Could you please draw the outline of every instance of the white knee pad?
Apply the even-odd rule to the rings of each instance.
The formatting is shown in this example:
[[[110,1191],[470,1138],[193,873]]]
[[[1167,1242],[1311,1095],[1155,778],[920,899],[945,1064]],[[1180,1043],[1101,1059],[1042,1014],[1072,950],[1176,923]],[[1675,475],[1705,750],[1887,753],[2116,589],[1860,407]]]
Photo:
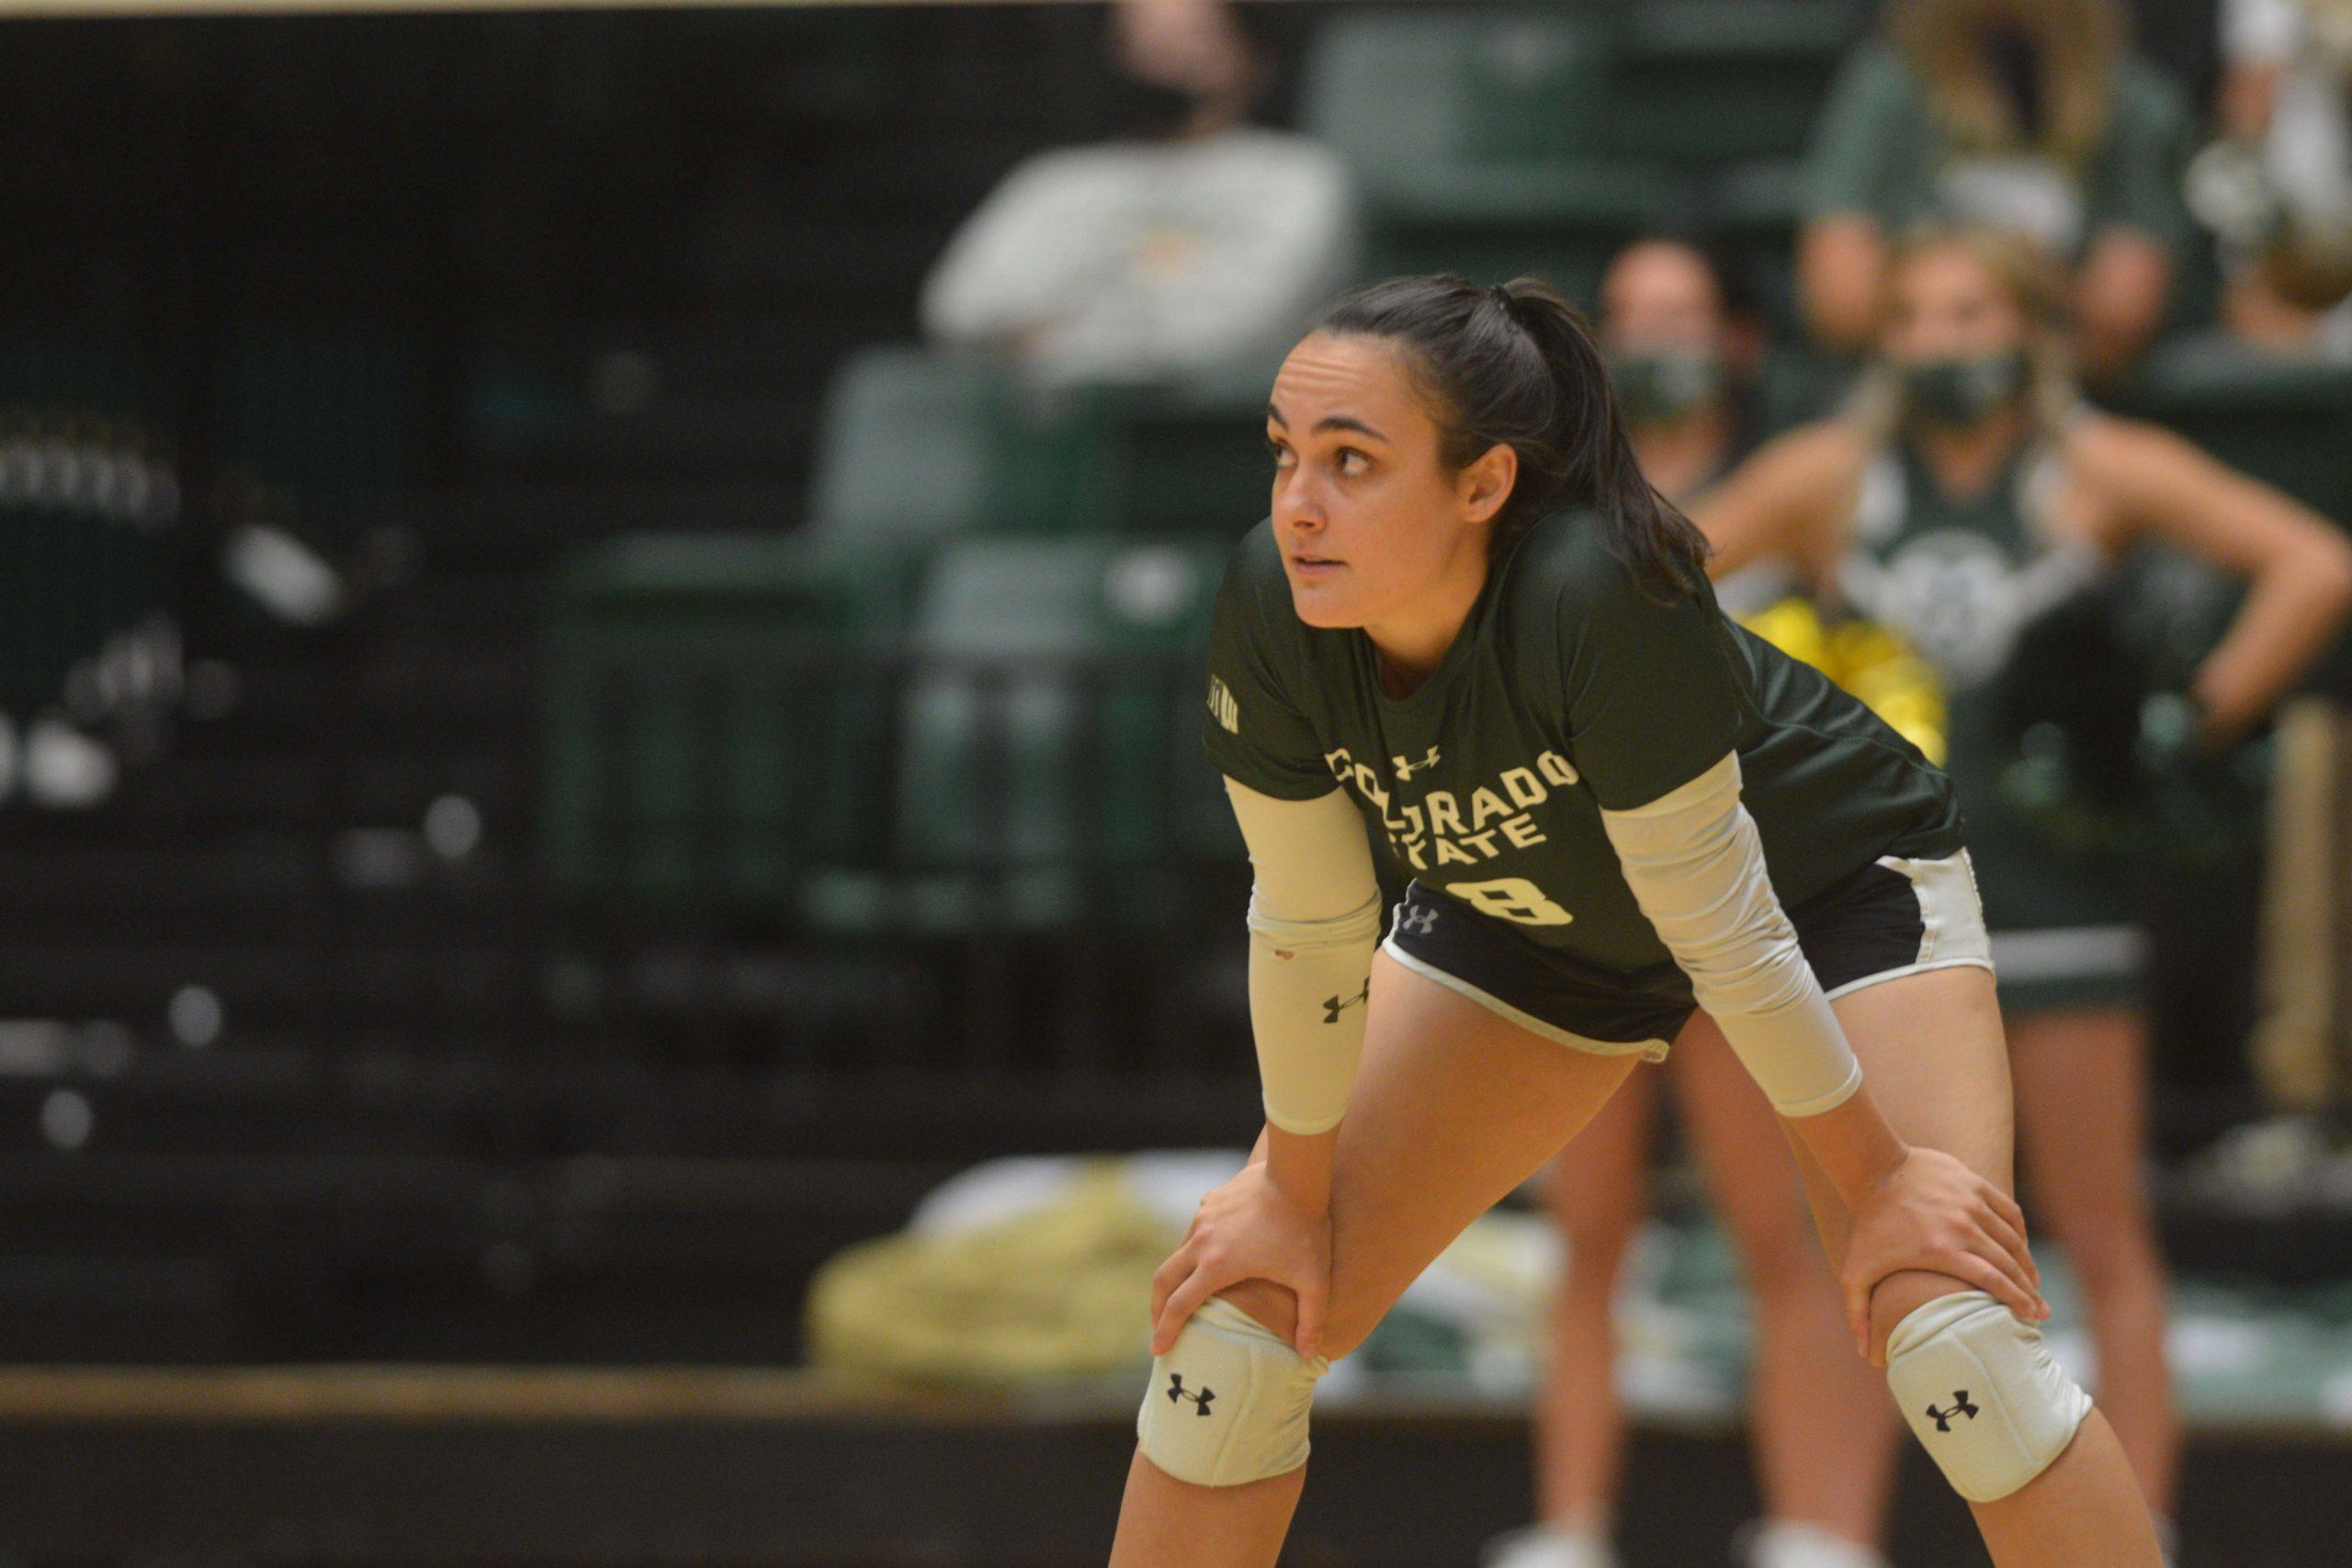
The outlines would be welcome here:
[[[1228,1486],[1284,1473],[1305,1462],[1308,1453],[1307,1426],[1315,1382],[1331,1364],[1327,1357],[1301,1358],[1294,1347],[1224,1298],[1211,1296],[1190,1315],[1169,1351],[1157,1358],[1136,1424],[1139,1447],[1156,1466],[1180,1480],[1204,1485]]]
[[[2091,1406],[2091,1399],[2060,1369],[2037,1330],[1984,1292],[1972,1290],[1937,1298],[1917,1308],[1897,1324],[1887,1340],[1887,1380],[1907,1423],[1959,1494],[1972,1502],[1988,1502],[2008,1495],[2036,1477],[2063,1453]]]

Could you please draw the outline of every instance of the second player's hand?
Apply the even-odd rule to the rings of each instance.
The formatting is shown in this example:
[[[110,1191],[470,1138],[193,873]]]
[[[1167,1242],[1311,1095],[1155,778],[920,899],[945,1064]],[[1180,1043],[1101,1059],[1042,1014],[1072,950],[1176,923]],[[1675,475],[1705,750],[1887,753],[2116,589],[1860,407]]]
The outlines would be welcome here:
[[[1152,1292],[1152,1353],[1165,1354],[1192,1313],[1211,1294],[1248,1279],[1264,1280],[1292,1290],[1297,1300],[1297,1332],[1294,1345],[1302,1356],[1319,1355],[1330,1270],[1330,1224],[1328,1213],[1312,1211],[1292,1199],[1272,1179],[1266,1163],[1248,1164],[1238,1176],[1204,1195],[1182,1244],[1154,1274]]]
[[[1875,1184],[1857,1206],[1840,1280],[1852,1332],[1865,1359],[1883,1366],[1871,1348],[1870,1297],[1877,1282],[1902,1269],[1924,1269],[1954,1277],[1994,1296],[2030,1324],[2048,1317],[2050,1310],[2040,1292],[2040,1273],[2028,1247],[2023,1213],[2010,1197],[1952,1155],[1913,1145],[1902,1162]]]

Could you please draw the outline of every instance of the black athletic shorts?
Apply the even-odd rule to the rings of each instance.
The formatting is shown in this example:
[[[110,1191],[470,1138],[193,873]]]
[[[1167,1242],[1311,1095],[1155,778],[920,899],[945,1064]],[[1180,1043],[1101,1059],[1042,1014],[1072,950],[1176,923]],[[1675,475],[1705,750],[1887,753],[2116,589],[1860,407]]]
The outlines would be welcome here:
[[[1672,960],[1630,971],[1609,967],[1536,942],[1511,924],[1415,880],[1396,909],[1384,948],[1400,964],[1540,1035],[1573,1047],[1605,1055],[1638,1054],[1660,1061],[1697,1006],[1689,977]],[[1803,952],[1830,998],[1899,976],[1962,964],[1992,968],[1988,941],[1966,850],[1927,861],[1884,855],[1786,911]]]

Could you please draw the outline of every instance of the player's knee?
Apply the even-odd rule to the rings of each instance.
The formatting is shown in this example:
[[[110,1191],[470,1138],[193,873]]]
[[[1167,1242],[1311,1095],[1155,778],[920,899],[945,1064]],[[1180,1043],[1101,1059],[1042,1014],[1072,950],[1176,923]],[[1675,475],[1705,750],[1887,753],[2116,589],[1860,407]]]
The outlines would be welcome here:
[[[2041,1474],[2064,1453],[2091,1406],[2090,1399],[2057,1364],[2038,1330],[1982,1290],[1962,1289],[1945,1292],[1913,1307],[1894,1325],[1885,1344],[1887,1380],[1905,1421],[1959,1494],[1972,1502],[1990,1502],[2009,1495]]]
[[[1873,1287],[1869,1303],[1871,1348],[1874,1358],[1883,1360],[1886,1355],[1889,1339],[1896,1325],[1919,1307],[1931,1301],[1970,1288],[1964,1280],[1931,1270],[1905,1269],[1888,1274]]]
[[[1287,1472],[1304,1462],[1308,1454],[1307,1427],[1315,1382],[1329,1368],[1328,1357],[1300,1358],[1288,1333],[1279,1331],[1227,1298],[1240,1292],[1239,1286],[1203,1302],[1188,1319],[1169,1350],[1156,1359],[1137,1421],[1138,1447],[1157,1467],[1177,1479],[1201,1485],[1230,1487]]]

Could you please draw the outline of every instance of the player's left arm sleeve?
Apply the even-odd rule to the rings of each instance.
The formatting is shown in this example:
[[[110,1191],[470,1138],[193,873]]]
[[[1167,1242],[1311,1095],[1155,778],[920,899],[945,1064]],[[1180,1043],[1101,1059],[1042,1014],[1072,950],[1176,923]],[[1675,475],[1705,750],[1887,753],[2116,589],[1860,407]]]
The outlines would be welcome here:
[[[1302,1135],[1324,1133],[1340,1122],[1357,1068],[1364,1031],[1371,960],[1379,928],[1379,896],[1363,818],[1342,790],[1307,800],[1278,799],[1228,778],[1227,787],[1254,867],[1254,885],[1249,910],[1250,1011],[1267,1120],[1273,1126]]]
[[[1819,1114],[1844,1103],[1861,1085],[1861,1070],[1769,880],[1759,835],[1740,797],[1740,759],[1731,750],[1695,778],[1642,807],[1601,810],[1602,823],[1637,903],[1692,983],[1697,1000],[1717,1021],[1732,1048],[1781,1114],[1793,1118]]]

